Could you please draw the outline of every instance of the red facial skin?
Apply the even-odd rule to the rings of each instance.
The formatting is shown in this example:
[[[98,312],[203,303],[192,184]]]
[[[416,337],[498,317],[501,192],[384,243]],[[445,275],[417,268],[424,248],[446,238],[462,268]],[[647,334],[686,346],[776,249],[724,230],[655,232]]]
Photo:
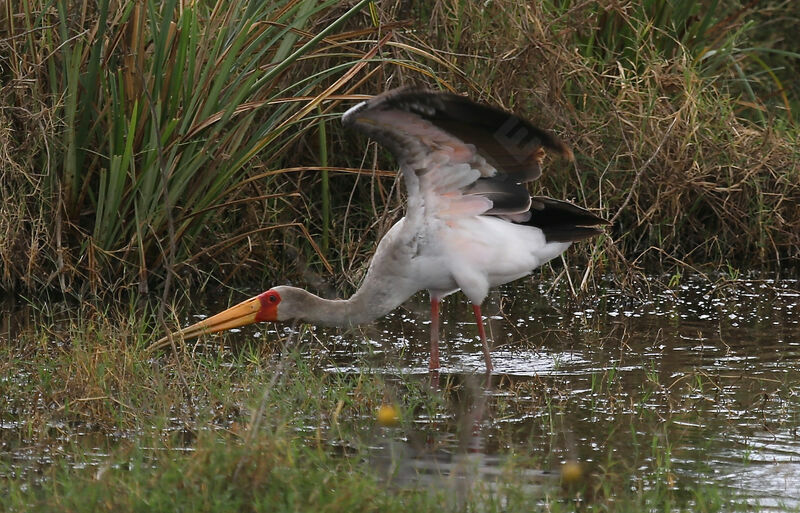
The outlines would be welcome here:
[[[277,321],[277,309],[281,299],[280,295],[274,290],[270,289],[257,296],[258,300],[260,301],[261,307],[255,317],[255,322],[272,321]]]

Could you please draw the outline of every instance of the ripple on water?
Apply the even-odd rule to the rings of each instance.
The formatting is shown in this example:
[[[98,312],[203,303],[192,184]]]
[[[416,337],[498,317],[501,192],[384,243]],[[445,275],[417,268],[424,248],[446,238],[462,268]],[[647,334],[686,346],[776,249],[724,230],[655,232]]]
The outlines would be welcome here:
[[[603,280],[597,287],[603,294],[573,300],[565,283],[547,295],[550,283],[522,280],[491,294],[484,307],[486,326],[492,340],[495,374],[482,395],[488,404],[464,440],[463,420],[437,411],[417,414],[414,427],[436,435],[431,444],[419,443],[415,432],[390,432],[372,444],[374,462],[396,473],[386,478],[401,487],[413,482],[439,487],[442,483],[501,482],[505,453],[536,455],[554,469],[569,458],[591,463],[612,461],[645,481],[665,464],[681,483],[714,483],[771,508],[800,507],[800,344],[800,281],[776,281],[750,276],[740,282],[684,277],[678,288],[634,296],[614,288],[613,280]],[[303,349],[330,373],[377,373],[397,378],[399,390],[404,380],[428,380],[429,326],[427,299],[422,295],[370,326],[350,330],[317,328],[304,332]],[[464,382],[483,374],[484,363],[471,312],[460,296],[454,295],[443,306],[441,342],[442,376]],[[3,447],[18,467],[50,465],[60,454],[19,443]],[[299,335],[291,326],[247,327],[225,339],[233,345]],[[547,469],[520,469],[533,487],[552,486],[558,475]],[[85,439],[90,455],[80,464],[91,465],[106,458],[109,444]],[[25,426],[24,420],[3,418],[0,422],[0,438],[11,441]],[[211,339],[200,351],[218,351],[219,340]],[[194,316],[185,325],[203,317]]]
[[[719,287],[691,276],[677,289],[658,293],[641,300],[607,287],[601,302],[591,301],[573,306],[562,290],[546,300],[524,282],[504,287],[505,308],[485,308],[495,348],[492,354],[497,375],[547,384],[548,390],[565,390],[574,398],[573,409],[560,411],[558,425],[582,459],[604,461],[603,453],[611,453],[650,473],[657,462],[634,446],[618,446],[604,434],[633,422],[643,426],[636,434],[644,440],[658,435],[674,445],[671,472],[691,482],[715,483],[767,507],[800,507],[800,444],[795,433],[800,422],[800,391],[800,330],[796,316],[800,283],[752,279]],[[469,314],[458,303],[444,313],[450,332],[443,333],[442,351],[445,373],[477,374],[483,371],[483,360]],[[544,413],[531,407],[534,397],[509,402],[519,410],[488,421],[487,432],[509,426],[525,431],[516,450],[531,451],[531,443],[541,451],[552,451],[552,433],[531,426],[543,424]],[[409,366],[373,366],[391,373],[410,371],[416,374],[425,373],[427,326],[406,313],[402,360],[415,362]],[[394,333],[392,316],[379,322],[383,333]],[[385,362],[399,359],[388,350],[377,359]],[[419,308],[419,319],[424,319],[425,308]],[[358,364],[347,367],[357,372]]]

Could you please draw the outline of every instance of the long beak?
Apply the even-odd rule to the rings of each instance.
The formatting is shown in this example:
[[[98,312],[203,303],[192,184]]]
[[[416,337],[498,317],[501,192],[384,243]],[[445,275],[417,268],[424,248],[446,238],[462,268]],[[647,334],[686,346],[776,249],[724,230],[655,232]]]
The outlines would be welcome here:
[[[264,304],[263,294],[246,300],[213,316],[171,334],[172,338],[179,341],[196,337],[205,334],[214,333],[231,329],[262,321],[275,319],[277,306],[270,307]],[[151,352],[170,346],[170,336],[165,336],[147,349]]]

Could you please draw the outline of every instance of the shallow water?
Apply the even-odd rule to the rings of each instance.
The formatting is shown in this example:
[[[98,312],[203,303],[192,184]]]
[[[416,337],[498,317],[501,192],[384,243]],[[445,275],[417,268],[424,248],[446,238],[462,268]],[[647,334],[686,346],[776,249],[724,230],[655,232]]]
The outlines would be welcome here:
[[[564,280],[552,291],[549,283],[521,280],[492,293],[483,307],[495,371],[487,381],[472,311],[459,295],[447,299],[442,311],[441,372],[434,378],[427,372],[429,329],[427,298],[421,295],[388,316],[368,326],[350,330],[313,328],[302,336],[301,350],[320,372],[343,374],[375,373],[384,375],[400,400],[411,382],[433,387],[451,407],[413,413],[412,428],[383,428],[374,439],[369,458],[393,486],[447,486],[460,493],[474,486],[503,486],[510,454],[531,460],[513,465],[514,483],[524,482],[532,491],[558,486],[563,462],[578,461],[585,476],[619,477],[630,489],[649,488],[666,482],[677,491],[700,483],[723,487],[752,504],[776,509],[800,507],[800,281],[756,278],[730,281],[693,276],[666,290],[662,285],[669,277],[654,277],[635,295],[615,289],[611,279],[600,283],[601,293],[575,303]],[[45,468],[55,459],[67,456],[58,446],[32,447],[19,442],[19,425],[0,418],[0,440],[10,471],[3,477]],[[87,452],[76,465],[92,465],[100,472],[110,448],[127,434],[107,434],[55,425],[49,428],[64,435],[64,443],[85,445]],[[234,350],[248,340],[273,340],[292,331],[289,327],[264,325],[240,330],[225,339]],[[215,312],[224,305],[210,305],[207,312]],[[216,337],[210,350],[219,350]],[[192,315],[184,323],[197,322]]]
[[[723,486],[733,494],[763,507],[800,509],[800,314],[800,283],[796,280],[755,279],[726,282],[691,276],[673,289],[632,297],[604,283],[602,297],[575,305],[564,288],[546,294],[546,286],[522,282],[505,287],[491,296],[484,309],[493,342],[494,374],[487,384],[482,377],[484,365],[471,312],[461,298],[452,298],[443,311],[442,372],[436,384],[453,383],[473,388],[472,410],[482,409],[467,440],[460,436],[465,419],[416,417],[420,425],[434,424],[434,434],[422,427],[428,438],[424,447],[406,442],[414,433],[393,434],[396,440],[383,444],[382,451],[406,456],[390,459],[400,480],[430,482],[430,475],[456,475],[456,484],[464,481],[464,461],[452,461],[454,455],[469,455],[475,479],[494,479],[503,464],[494,454],[529,454],[544,462],[544,468],[531,470],[531,483],[557,481],[562,462],[575,459],[586,469],[618,467],[633,488],[654,486],[653,479],[667,480],[675,488],[700,483]],[[322,352],[315,346],[315,357],[330,357],[328,372],[375,372],[392,376],[427,373],[428,311],[423,297],[366,329],[343,334],[335,330],[314,330],[319,340],[333,340]],[[378,450],[377,461],[387,457]]]

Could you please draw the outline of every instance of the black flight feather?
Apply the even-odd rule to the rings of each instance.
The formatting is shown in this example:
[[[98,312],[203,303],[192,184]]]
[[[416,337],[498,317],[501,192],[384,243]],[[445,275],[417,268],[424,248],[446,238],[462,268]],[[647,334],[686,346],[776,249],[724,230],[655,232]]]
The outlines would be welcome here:
[[[532,197],[530,217],[527,221],[516,223],[537,227],[543,231],[548,242],[576,242],[603,233],[602,229],[597,227],[610,224],[610,223],[586,210],[571,203],[541,196]]]

